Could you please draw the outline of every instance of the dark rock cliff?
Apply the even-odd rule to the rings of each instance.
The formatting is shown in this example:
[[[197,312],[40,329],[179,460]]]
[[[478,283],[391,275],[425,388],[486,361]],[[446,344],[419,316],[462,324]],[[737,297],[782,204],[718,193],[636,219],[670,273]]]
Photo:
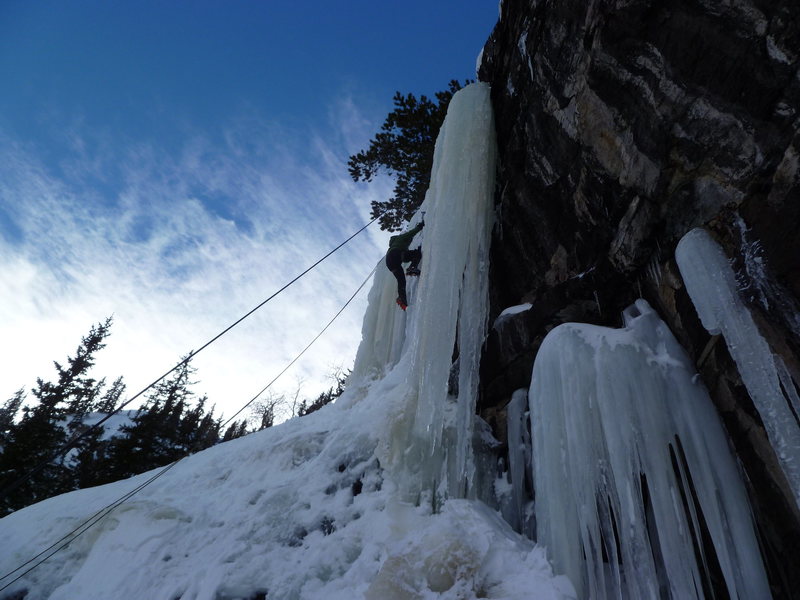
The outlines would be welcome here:
[[[530,301],[535,308],[504,319],[490,332],[482,367],[482,413],[491,421],[517,388],[528,387],[534,355],[547,332],[564,321],[620,326],[620,312],[639,296],[655,307],[694,359],[719,410],[744,470],[775,598],[789,598],[800,585],[800,512],[765,434],[763,426],[725,344],[705,332],[685,289],[673,257],[677,241],[692,227],[706,227],[724,248],[740,277],[741,291],[773,352],[783,357],[797,387],[800,377],[800,9],[797,0],[671,0],[667,1],[503,0],[500,19],[485,48],[478,77],[491,84],[497,126],[499,161],[497,199],[498,223],[494,234],[490,275],[492,320],[506,307]]]

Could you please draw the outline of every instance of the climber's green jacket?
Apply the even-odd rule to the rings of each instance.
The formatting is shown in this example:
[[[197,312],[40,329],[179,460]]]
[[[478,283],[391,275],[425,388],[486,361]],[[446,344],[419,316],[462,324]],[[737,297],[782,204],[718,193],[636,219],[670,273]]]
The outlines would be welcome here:
[[[421,222],[414,228],[407,232],[391,237],[389,243],[389,249],[407,250],[414,237],[423,227],[425,223]]]

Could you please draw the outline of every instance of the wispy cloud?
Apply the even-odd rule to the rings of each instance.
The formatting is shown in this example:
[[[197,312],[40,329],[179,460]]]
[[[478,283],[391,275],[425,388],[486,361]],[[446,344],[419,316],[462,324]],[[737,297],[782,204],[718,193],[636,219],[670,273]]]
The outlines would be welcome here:
[[[215,132],[191,133],[172,153],[152,143],[121,143],[75,126],[67,133],[72,153],[55,162],[36,149],[6,137],[0,139],[0,209],[11,224],[0,236],[0,400],[22,386],[31,387],[36,376],[52,377],[51,360],[65,360],[91,325],[113,314],[115,322],[107,347],[100,355],[97,371],[111,378],[122,374],[134,392],[267,297],[361,226],[368,218],[370,200],[389,193],[387,181],[366,188],[348,180],[345,158],[370,138],[369,124],[350,101],[334,106],[331,131],[297,135],[248,114]],[[284,367],[332,317],[381,258],[387,238],[375,225],[198,357],[199,390],[229,415]],[[349,367],[358,344],[367,291],[363,293],[276,388],[291,392],[298,377],[307,381],[304,390],[309,396],[330,385],[325,376],[333,365]]]

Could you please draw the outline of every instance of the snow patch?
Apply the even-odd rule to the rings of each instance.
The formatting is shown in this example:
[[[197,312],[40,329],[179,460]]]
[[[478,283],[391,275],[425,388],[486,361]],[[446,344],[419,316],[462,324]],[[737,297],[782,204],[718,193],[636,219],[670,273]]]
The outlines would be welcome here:
[[[532,303],[523,303],[523,304],[512,306],[505,309],[501,312],[498,318],[506,316],[514,315],[532,309]]]
[[[501,323],[505,321],[512,316],[529,310],[533,307],[531,303],[523,303],[523,304],[512,306],[505,309],[501,312],[495,320],[493,324],[493,328],[497,328]]]
[[[101,438],[103,440],[108,440],[115,436],[123,435],[122,427],[128,427],[133,425],[133,419],[140,410],[124,410],[113,415],[102,425],[103,431]],[[87,414],[82,420],[81,424],[85,427],[90,428],[107,416],[107,413],[101,413],[93,412]]]
[[[526,42],[527,44],[527,31],[525,31],[518,40],[518,48],[521,56],[526,57],[528,56]]]

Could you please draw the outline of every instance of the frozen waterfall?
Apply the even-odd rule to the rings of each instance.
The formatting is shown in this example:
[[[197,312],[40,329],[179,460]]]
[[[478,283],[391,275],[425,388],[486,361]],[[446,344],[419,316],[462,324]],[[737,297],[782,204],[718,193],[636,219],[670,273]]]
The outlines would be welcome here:
[[[395,300],[397,296],[397,283],[382,260],[376,268],[372,286],[368,296],[368,308],[363,319],[362,332],[362,339],[357,352],[353,370],[348,382],[348,386],[365,385],[384,376],[399,360],[405,338],[406,313],[398,309]],[[409,295],[413,292],[415,282],[411,280],[408,284]]]
[[[759,330],[749,310],[739,295],[733,270],[721,248],[704,229],[694,229],[683,237],[676,249],[676,259],[688,292],[704,326],[712,334],[722,334],[755,406],[761,417],[771,444],[775,450],[786,477],[800,507],[800,400],[790,374],[780,357],[774,355]]]
[[[684,350],[645,300],[640,300],[624,311],[625,328],[617,329],[581,324],[563,324],[547,335],[536,358],[530,392],[538,542],[544,544],[557,572],[567,573],[581,598],[684,599],[708,597],[712,580],[724,581],[731,598],[748,599],[771,597],[744,487],[715,409]]]
[[[507,417],[508,459],[508,471],[512,484],[508,499],[500,496],[501,511],[504,517],[514,529],[532,539],[536,538],[534,503],[528,500],[529,492],[532,488],[532,474],[529,468],[532,463],[527,389],[519,389],[512,394],[512,398],[506,407]]]
[[[436,143],[430,187],[413,225],[424,215],[426,226],[412,245],[421,239],[423,252],[420,282],[409,286],[410,306],[405,316],[397,310],[395,282],[384,265],[379,265],[364,321],[363,339],[354,368],[353,383],[364,386],[370,380],[393,369],[404,378],[397,390],[397,416],[384,438],[388,443],[385,465],[393,475],[404,500],[416,502],[427,493],[437,497],[467,497],[474,494],[472,444],[480,351],[487,327],[488,281],[488,254],[493,213],[492,206],[496,154],[493,117],[488,84],[477,83],[464,88],[453,97]],[[456,352],[458,375],[457,396],[447,394]]]

